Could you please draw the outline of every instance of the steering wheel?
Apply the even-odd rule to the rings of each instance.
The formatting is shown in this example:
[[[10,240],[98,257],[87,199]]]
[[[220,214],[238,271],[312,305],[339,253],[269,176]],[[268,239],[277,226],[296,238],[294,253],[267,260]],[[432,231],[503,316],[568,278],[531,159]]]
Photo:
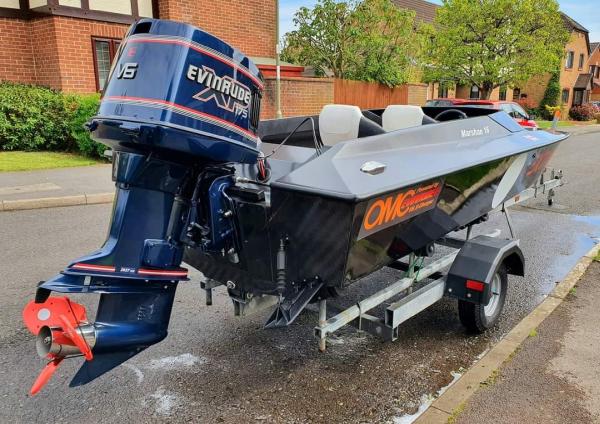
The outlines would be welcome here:
[[[442,118],[448,115],[454,114],[457,115],[458,119],[467,119],[468,117],[466,113],[460,110],[456,109],[448,109],[444,111],[443,111],[437,115],[436,115],[434,119],[439,121],[441,117]],[[444,121],[446,120],[441,120]]]

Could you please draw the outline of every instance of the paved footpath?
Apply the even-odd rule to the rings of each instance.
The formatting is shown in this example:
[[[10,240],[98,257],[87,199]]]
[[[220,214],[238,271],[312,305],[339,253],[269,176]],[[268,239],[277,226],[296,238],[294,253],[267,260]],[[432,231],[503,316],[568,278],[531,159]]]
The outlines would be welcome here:
[[[110,192],[114,190],[114,185],[111,179],[111,164],[89,166],[18,172],[0,172],[0,201],[5,201],[49,197],[70,196],[74,195]]]
[[[0,210],[33,209],[45,207],[68,206],[111,202],[114,191],[114,184],[111,179],[111,164],[90,166],[19,172],[8,172],[0,173]]]
[[[481,423],[562,423],[600,423],[600,327],[598,323],[600,319],[600,263],[593,263],[566,300],[532,333],[519,351],[475,394],[455,422],[460,424]]]

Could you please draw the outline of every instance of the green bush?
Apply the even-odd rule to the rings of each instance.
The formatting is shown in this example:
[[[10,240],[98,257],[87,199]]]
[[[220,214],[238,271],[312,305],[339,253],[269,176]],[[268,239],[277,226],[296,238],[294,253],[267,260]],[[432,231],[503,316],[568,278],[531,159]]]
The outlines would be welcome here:
[[[98,94],[89,94],[87,95],[70,95],[69,100],[72,106],[72,115],[69,124],[71,137],[73,138],[79,151],[86,156],[97,157],[102,157],[103,153],[107,147],[92,140],[88,130],[83,126],[88,122],[91,117],[95,115],[98,110],[100,97]]]
[[[560,72],[553,72],[547,86],[544,96],[540,104],[539,111],[543,119],[549,120],[553,119],[553,117],[545,106],[554,107],[559,105],[561,92],[560,81]]]
[[[68,125],[70,114],[63,95],[57,91],[40,87],[8,83],[0,83],[0,150],[69,150],[73,147],[71,137],[69,136]]]
[[[64,94],[59,91],[43,87],[5,82],[0,82],[0,151],[20,150],[27,151],[44,150],[78,152],[88,156],[101,157],[104,147],[92,141],[83,125],[92,116],[96,113],[99,103],[99,95],[86,95]]]

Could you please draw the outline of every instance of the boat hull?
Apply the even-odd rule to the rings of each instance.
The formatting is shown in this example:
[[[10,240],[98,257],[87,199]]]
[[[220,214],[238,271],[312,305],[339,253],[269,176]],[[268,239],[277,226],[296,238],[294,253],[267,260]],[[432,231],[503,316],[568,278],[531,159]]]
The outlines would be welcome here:
[[[278,187],[271,189],[271,204],[268,211],[262,211],[257,226],[262,229],[244,237],[244,244],[264,247],[259,250],[247,249],[242,251],[241,262],[237,264],[193,250],[187,250],[185,261],[203,272],[207,277],[220,281],[233,281],[238,289],[244,292],[265,293],[272,291],[276,275],[275,255],[282,236],[287,238],[287,281],[297,285],[316,280],[324,281],[326,286],[341,288],[411,253],[423,248],[449,233],[476,221],[537,181],[558,145],[558,141],[536,149],[471,167],[395,190],[361,199],[349,199]]]

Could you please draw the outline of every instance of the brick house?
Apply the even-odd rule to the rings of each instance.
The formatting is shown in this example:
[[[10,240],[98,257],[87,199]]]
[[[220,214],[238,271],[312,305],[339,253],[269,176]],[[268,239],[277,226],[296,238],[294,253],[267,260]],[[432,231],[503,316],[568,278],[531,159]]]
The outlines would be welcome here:
[[[190,22],[226,40],[251,56],[275,57],[275,2],[271,0],[254,0],[243,2],[232,2],[225,0],[27,0],[0,0],[0,79],[34,83],[72,92],[93,92],[101,89],[107,76],[111,61],[122,37],[130,24],[140,17],[155,17]]]
[[[139,18],[150,17],[188,22],[216,35],[252,57],[265,76],[266,91],[263,100],[263,118],[275,117],[274,95],[275,89],[274,65],[276,38],[276,0],[247,0],[242,2],[226,0],[0,0],[0,80],[4,80],[42,85],[69,92],[87,93],[101,91],[108,75],[117,48],[129,25]],[[313,113],[332,99],[332,82],[326,84],[320,79],[299,78],[302,69],[292,66],[282,66],[282,108],[286,116]]]
[[[570,34],[570,39],[565,48],[565,57],[560,69],[561,102],[567,110],[574,106],[580,105],[591,100],[593,76],[590,69],[592,65],[590,61],[592,54],[592,50],[587,29],[567,15],[562,13],[563,22]],[[515,89],[515,99],[527,99],[533,106],[540,106],[551,75],[546,74],[533,77],[521,89]]]
[[[591,49],[590,57],[588,63],[588,71],[592,76],[592,91],[590,97],[591,101],[600,101],[600,42],[590,43],[590,51]]]
[[[564,13],[561,13],[565,26],[571,32],[571,37],[565,48],[565,61],[560,73],[561,99],[567,108],[594,100],[600,100],[600,48],[597,43],[590,45],[588,30]],[[517,100],[526,99],[534,106],[539,106],[543,98],[550,76],[546,74],[533,77],[522,87],[517,88],[505,87],[496,88],[491,95],[491,100]],[[429,84],[428,99],[435,98],[447,98],[478,99],[480,95],[477,86],[461,85],[455,85],[451,84],[441,84],[437,83]],[[417,21],[432,23],[435,17],[436,10],[439,6],[424,0],[392,0],[399,7],[415,11]]]

